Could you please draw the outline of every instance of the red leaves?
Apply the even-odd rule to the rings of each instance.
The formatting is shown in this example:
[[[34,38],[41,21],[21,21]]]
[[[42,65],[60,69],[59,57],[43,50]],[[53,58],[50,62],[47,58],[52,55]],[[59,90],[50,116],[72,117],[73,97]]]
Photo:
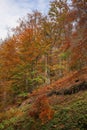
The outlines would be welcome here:
[[[42,96],[38,97],[33,106],[33,111],[30,111],[29,114],[30,116],[35,118],[36,120],[37,118],[41,119],[42,123],[46,123],[48,121],[52,119],[54,112],[50,106],[49,103],[49,99],[45,96]]]

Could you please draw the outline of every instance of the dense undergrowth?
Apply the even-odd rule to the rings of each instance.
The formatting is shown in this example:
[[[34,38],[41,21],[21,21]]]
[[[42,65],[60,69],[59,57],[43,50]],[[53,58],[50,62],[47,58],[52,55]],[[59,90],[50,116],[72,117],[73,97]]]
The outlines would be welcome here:
[[[54,109],[54,115],[51,120],[46,120],[46,121],[44,124],[42,121],[38,116],[35,118],[30,116],[29,113],[30,112],[32,108],[32,104],[26,103],[25,104],[18,107],[14,107],[8,110],[3,114],[4,113],[0,113],[0,122],[1,120],[0,126],[0,130],[86,130],[87,128],[87,91],[79,91],[79,92],[74,94],[68,95],[54,95],[50,97],[49,98],[49,103],[52,109],[53,111]]]
[[[70,75],[63,78],[55,82],[54,83],[43,88],[44,87],[39,88],[32,93],[33,94],[27,94],[29,93],[19,95],[19,96],[16,101],[15,104],[6,108],[6,111],[2,111],[0,114],[0,130],[86,130],[87,128],[87,72],[86,74],[87,69],[85,68],[78,72],[74,72]],[[66,92],[71,92],[69,93],[64,93]],[[57,92],[61,92],[60,94]]]

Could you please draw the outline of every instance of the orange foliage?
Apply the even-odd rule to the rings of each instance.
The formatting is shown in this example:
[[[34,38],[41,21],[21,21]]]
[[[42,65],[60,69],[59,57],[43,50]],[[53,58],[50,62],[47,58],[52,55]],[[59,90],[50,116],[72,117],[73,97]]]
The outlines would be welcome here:
[[[50,106],[49,103],[49,99],[45,96],[41,96],[39,97],[38,97],[33,106],[33,111],[31,111],[30,110],[29,115],[35,118],[36,120],[37,118],[41,119],[42,123],[46,123],[47,121],[51,120],[54,114],[54,112]]]

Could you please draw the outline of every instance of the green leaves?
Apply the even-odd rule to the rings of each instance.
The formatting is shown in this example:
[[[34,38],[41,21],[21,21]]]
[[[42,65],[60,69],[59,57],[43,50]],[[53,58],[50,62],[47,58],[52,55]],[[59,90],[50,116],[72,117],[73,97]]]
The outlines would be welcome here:
[[[0,124],[0,129],[3,130],[4,128],[4,126],[1,122]]]
[[[68,51],[60,53],[59,57],[63,60],[67,60],[68,59],[70,55],[70,51]]]

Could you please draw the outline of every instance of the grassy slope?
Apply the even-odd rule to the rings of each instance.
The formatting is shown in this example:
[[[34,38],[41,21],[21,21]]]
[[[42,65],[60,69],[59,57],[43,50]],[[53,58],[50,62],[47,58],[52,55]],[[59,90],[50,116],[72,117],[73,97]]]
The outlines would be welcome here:
[[[40,119],[34,119],[29,116],[29,109],[31,109],[32,103],[33,102],[35,102],[35,100],[39,95],[44,93],[46,95],[54,90],[60,90],[60,89],[59,85],[62,84],[62,89],[69,88],[75,84],[80,84],[82,80],[83,81],[87,81],[87,73],[86,69],[85,71],[79,72],[74,73],[69,76],[62,79],[63,80],[58,81],[50,86],[48,86],[44,89],[45,90],[41,89],[35,92],[31,95],[28,97],[31,97],[24,102],[23,102],[21,106],[17,107],[15,107],[15,106],[10,109],[5,112],[7,113],[0,113],[0,122],[1,120],[0,126],[0,130],[87,130],[87,91],[82,91],[82,90],[77,93],[69,95],[58,95],[54,94],[54,95],[48,97],[50,101],[50,104],[53,110],[55,110],[55,112],[54,116],[51,120],[44,124],[41,123]],[[75,83],[76,79],[80,79],[78,83]],[[70,77],[72,77],[71,80],[70,79],[69,81]],[[79,74],[80,73],[82,74]]]

